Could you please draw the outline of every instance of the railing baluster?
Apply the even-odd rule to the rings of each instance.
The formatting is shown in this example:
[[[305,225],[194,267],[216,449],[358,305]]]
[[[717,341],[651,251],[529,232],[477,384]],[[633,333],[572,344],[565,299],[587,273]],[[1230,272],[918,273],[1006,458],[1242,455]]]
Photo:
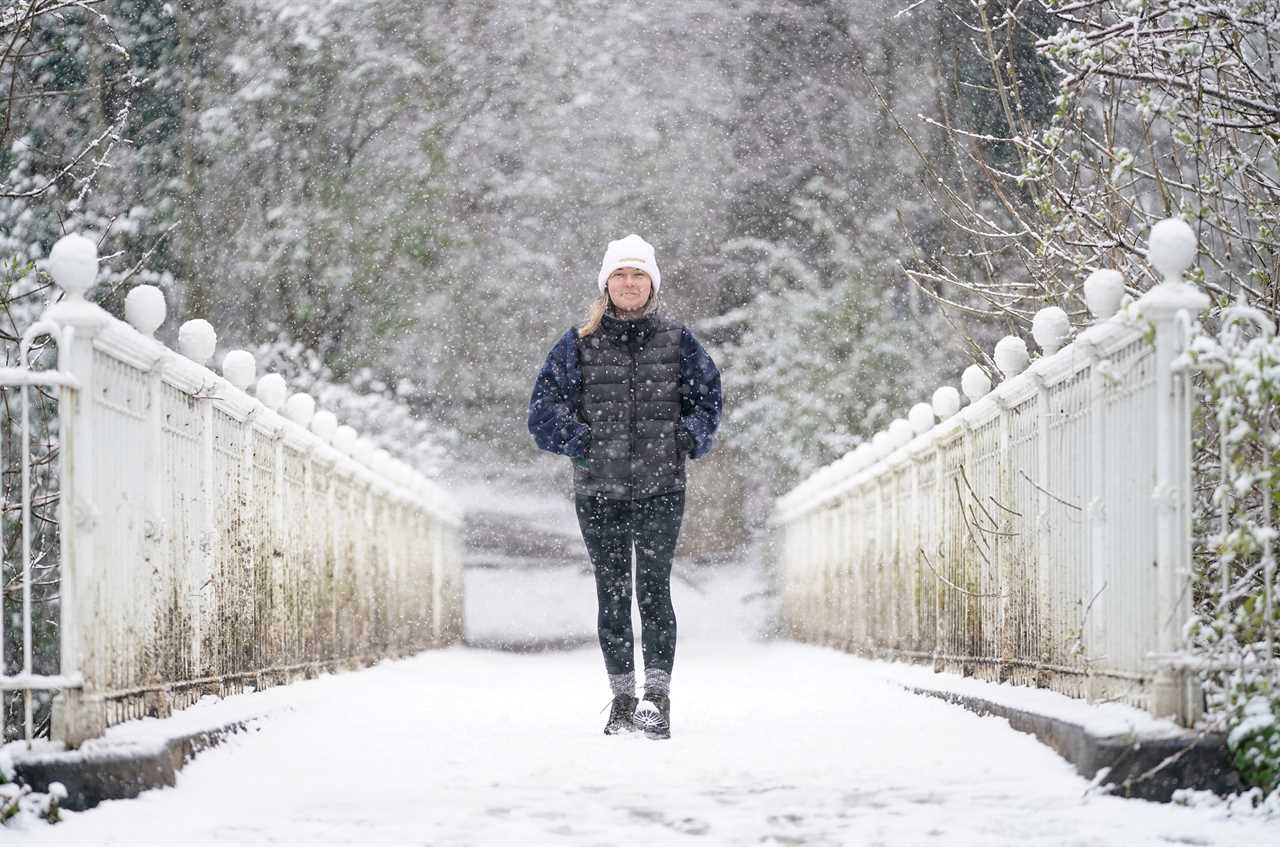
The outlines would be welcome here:
[[[21,483],[22,582],[23,674],[29,676],[33,673],[32,662],[31,589],[31,550],[30,527],[31,515],[30,508],[31,490],[30,467],[30,414],[29,410],[30,388],[24,384],[21,389],[22,410]],[[31,692],[29,688],[24,690],[24,721],[26,742],[29,749],[33,736],[33,720]]]
[[[1050,649],[1054,643],[1050,627],[1055,615],[1051,550],[1053,537],[1050,528],[1051,503],[1047,487],[1052,479],[1050,461],[1050,424],[1051,412],[1049,387],[1041,376],[1037,381],[1037,435],[1036,439],[1037,471],[1037,486],[1035,490],[1036,513],[1035,528],[1037,557],[1036,602],[1029,604],[1035,615],[1033,634],[1036,666],[1036,685],[1048,687],[1051,674],[1048,666],[1052,660]]]
[[[1108,558],[1106,494],[1106,391],[1105,378],[1100,366],[1101,358],[1096,345],[1087,343],[1084,350],[1089,369],[1088,457],[1089,461],[1085,469],[1087,502],[1084,525],[1086,532],[1086,556],[1089,578],[1084,596],[1079,599],[1083,617],[1080,622],[1088,679],[1088,697],[1092,702],[1107,698],[1106,679],[1099,672],[1101,663],[1108,659]]]

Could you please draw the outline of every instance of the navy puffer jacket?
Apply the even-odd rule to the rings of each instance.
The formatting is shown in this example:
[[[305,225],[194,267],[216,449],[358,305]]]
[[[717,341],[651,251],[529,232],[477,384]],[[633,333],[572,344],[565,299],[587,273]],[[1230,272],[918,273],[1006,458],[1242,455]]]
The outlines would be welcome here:
[[[575,458],[575,491],[579,494],[596,494],[613,499],[639,499],[684,488],[684,459],[700,457],[710,450],[719,423],[721,407],[720,374],[713,361],[687,328],[657,314],[627,322],[606,314],[598,331],[580,340],[575,329],[568,330],[553,347],[537,377],[529,405],[528,428],[539,448]]]

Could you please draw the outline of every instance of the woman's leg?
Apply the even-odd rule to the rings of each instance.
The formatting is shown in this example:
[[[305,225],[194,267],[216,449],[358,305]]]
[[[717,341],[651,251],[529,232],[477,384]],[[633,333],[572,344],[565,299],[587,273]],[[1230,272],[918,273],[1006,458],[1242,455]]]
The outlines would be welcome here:
[[[636,589],[642,627],[642,650],[645,666],[645,693],[668,694],[677,635],[676,620],[670,593],[670,578],[672,559],[678,539],[684,508],[684,492],[680,491],[636,501],[634,532],[636,555]]]
[[[581,531],[595,575],[598,604],[598,635],[613,694],[635,696],[634,661],[634,645],[631,621],[631,558],[630,503],[599,497],[579,496],[575,504]]]

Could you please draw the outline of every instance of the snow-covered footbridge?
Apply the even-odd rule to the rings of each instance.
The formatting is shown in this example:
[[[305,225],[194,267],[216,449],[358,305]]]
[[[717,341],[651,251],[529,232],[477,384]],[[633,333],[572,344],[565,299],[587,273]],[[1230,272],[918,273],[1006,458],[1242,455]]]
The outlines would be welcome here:
[[[176,788],[150,791],[133,800],[109,801],[51,827],[40,821],[14,837],[19,843],[146,845],[236,844],[607,845],[663,844],[738,845],[1232,845],[1274,843],[1274,827],[1257,820],[1225,820],[1222,812],[1099,795],[1058,754],[1000,720],[907,692],[876,663],[831,650],[787,641],[764,642],[737,635],[722,622],[727,608],[739,613],[751,585],[742,571],[729,570],[696,588],[677,580],[674,598],[683,629],[673,690],[673,738],[669,743],[601,734],[608,698],[596,647],[523,654],[456,647],[191,708],[187,717],[216,724],[266,699],[272,712],[217,748],[203,752],[178,774]],[[565,599],[589,617],[592,590],[588,576]],[[119,740],[156,731],[144,724],[116,728]]]
[[[248,725],[178,773],[177,787],[71,814],[59,827],[24,826],[31,843],[334,843],[1235,844],[1275,842],[1261,819],[1225,818],[1219,809],[1162,805],[1105,795],[1034,737],[910,689],[932,688],[1044,714],[1117,738],[1152,738],[1194,721],[1198,692],[1176,658],[1188,569],[1188,389],[1176,366],[1182,321],[1200,306],[1197,293],[1172,280],[1137,303],[1145,323],[1107,314],[1071,346],[1058,342],[1024,375],[1025,349],[996,355],[1009,379],[993,391],[968,379],[966,410],[945,390],[870,448],[819,474],[778,504],[779,587],[745,564],[682,574],[674,589],[681,629],[670,744],[601,735],[607,691],[594,645],[524,654],[462,646],[464,627],[517,636],[529,607],[559,607],[589,635],[594,596],[589,573],[464,582],[458,499],[368,445],[271,374],[257,380],[249,354],[229,353],[218,374],[204,366],[216,343],[203,321],[183,325],[179,355],[151,337],[164,318],[158,290],[134,289],[121,322],[83,299],[97,257],[75,240],[60,243],[49,264],[68,295],[23,337],[23,366],[0,374],[22,397],[21,607],[0,612],[0,638],[22,671],[1,677],[4,689],[24,691],[26,736],[35,735],[33,696],[55,693],[49,751],[126,752],[219,726]],[[60,567],[58,665],[38,668],[33,591],[54,562]],[[848,651],[932,662],[932,668],[854,658]],[[37,439],[32,415],[52,400],[57,410]],[[28,367],[37,346],[57,350],[56,364]],[[38,520],[55,493],[60,521]],[[782,628],[764,600],[780,592]]]

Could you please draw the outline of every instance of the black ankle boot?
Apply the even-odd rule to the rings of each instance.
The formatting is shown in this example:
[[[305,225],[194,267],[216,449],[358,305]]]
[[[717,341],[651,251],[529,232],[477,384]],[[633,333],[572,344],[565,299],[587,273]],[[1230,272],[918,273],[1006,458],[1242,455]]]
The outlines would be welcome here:
[[[604,730],[605,735],[611,735],[629,732],[634,729],[633,717],[638,701],[635,696],[617,695],[612,700],[609,717]]]
[[[670,700],[669,695],[646,692],[644,699],[634,710],[633,722],[636,728],[644,733],[648,738],[659,739],[670,739]]]

